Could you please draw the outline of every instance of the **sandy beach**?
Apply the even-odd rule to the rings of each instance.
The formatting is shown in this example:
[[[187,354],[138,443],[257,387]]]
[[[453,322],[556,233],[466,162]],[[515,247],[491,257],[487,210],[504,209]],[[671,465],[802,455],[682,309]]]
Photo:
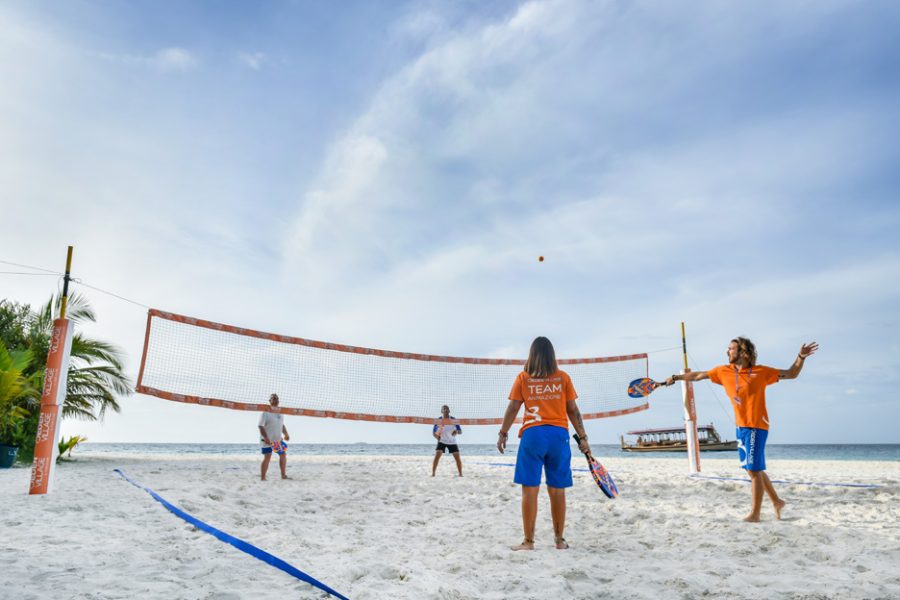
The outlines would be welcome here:
[[[112,472],[116,468],[197,518],[280,558],[352,599],[667,598],[899,598],[900,590],[900,462],[778,461],[768,466],[773,480],[878,484],[878,489],[779,484],[778,491],[789,503],[780,522],[766,503],[760,524],[741,523],[749,505],[749,486],[743,482],[690,479],[683,459],[604,459],[622,493],[614,502],[603,497],[586,472],[577,472],[568,496],[567,551],[555,551],[546,495],[542,493],[534,552],[511,552],[509,546],[520,541],[519,490],[512,482],[512,457],[465,457],[465,478],[455,477],[451,461],[443,462],[436,478],[429,477],[431,457],[290,456],[288,481],[279,480],[274,468],[267,483],[258,481],[258,457],[105,456],[80,456],[58,468],[55,493],[42,497],[27,497],[28,468],[0,471],[0,599],[50,599],[177,598],[181,599],[324,598],[326,594],[214,538],[175,516],[149,495]],[[703,459],[703,474],[709,476],[742,477],[734,458]]]

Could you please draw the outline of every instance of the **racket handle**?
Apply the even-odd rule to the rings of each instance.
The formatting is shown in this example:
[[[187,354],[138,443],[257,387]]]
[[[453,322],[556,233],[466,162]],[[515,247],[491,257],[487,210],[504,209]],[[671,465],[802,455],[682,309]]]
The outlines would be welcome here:
[[[575,440],[575,443],[581,446],[581,436],[576,433],[573,433],[571,438]],[[594,457],[589,448],[589,450],[583,454],[588,458],[588,463]],[[581,450],[580,446],[578,449]]]
[[[580,446],[582,439],[577,433],[574,433],[572,437],[576,442]],[[590,452],[586,453],[585,452],[586,456],[590,456]]]

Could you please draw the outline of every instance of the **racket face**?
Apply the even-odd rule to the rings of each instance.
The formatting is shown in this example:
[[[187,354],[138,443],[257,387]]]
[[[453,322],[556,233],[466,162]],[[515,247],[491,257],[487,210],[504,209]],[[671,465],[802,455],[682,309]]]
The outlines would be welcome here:
[[[596,459],[590,458],[588,460],[590,467],[591,474],[597,484],[606,496],[612,499],[618,496],[618,490],[614,482],[606,469]]]
[[[627,393],[631,398],[638,398],[645,397],[652,393],[658,384],[650,378],[640,378],[632,381],[629,385]]]

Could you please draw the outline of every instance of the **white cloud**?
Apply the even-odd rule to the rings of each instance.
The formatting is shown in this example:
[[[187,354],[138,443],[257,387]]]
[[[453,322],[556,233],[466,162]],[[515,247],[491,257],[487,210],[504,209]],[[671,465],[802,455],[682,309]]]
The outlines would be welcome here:
[[[269,60],[266,54],[262,52],[239,52],[237,58],[238,62],[242,65],[257,71],[261,70],[269,61]]]
[[[200,63],[197,57],[186,49],[178,47],[170,47],[161,49],[150,55],[143,55],[108,53],[99,53],[101,58],[107,61],[130,65],[151,67],[163,71],[189,71],[198,67]]]
[[[445,39],[387,80],[342,138],[336,141],[313,186],[303,194],[284,255],[287,277],[329,288],[384,289],[387,297],[416,285],[433,260],[477,251],[485,260],[452,261],[455,267],[440,267],[441,279],[449,288],[491,269],[488,281],[513,268],[522,257],[544,253],[570,276],[600,271],[600,281],[629,272],[665,269],[677,255],[705,245],[723,243],[731,236],[723,221],[771,230],[799,194],[853,174],[854,160],[873,128],[872,119],[848,110],[835,119],[835,111],[813,111],[698,130],[663,143],[651,137],[639,145],[646,101],[633,112],[623,112],[620,97],[638,93],[666,95],[648,82],[633,83],[632,63],[621,68],[614,60],[596,67],[596,56],[641,56],[643,70],[668,69],[676,58],[654,48],[658,42],[628,35],[646,23],[620,14],[610,5],[574,2],[528,2],[508,19]],[[722,31],[696,34],[718,40],[740,27],[730,18]],[[597,116],[611,118],[619,117],[634,128],[593,122]],[[673,50],[694,58],[694,45],[673,41]],[[686,86],[703,71],[700,66],[688,66]],[[731,48],[749,45],[739,35]],[[562,234],[548,233],[549,223]]]
[[[395,35],[416,40],[426,40],[432,38],[445,30],[446,23],[444,19],[438,12],[425,9],[423,10],[416,10],[399,19],[394,28]]]
[[[198,60],[188,51],[182,48],[175,47],[171,47],[160,50],[156,53],[152,61],[154,65],[164,70],[170,70],[185,71],[194,68],[198,65]]]

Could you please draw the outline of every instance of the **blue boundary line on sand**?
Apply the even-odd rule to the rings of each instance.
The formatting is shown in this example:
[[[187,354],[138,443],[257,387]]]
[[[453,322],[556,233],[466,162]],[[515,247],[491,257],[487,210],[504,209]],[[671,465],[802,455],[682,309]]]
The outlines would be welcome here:
[[[254,557],[342,600],[349,600],[348,598],[291,565],[285,561],[247,542],[219,530],[196,518],[170,503],[150,489],[132,480],[121,470],[117,468],[113,470],[123,478],[136,487],[145,491],[172,513],[201,530],[217,538]]]

